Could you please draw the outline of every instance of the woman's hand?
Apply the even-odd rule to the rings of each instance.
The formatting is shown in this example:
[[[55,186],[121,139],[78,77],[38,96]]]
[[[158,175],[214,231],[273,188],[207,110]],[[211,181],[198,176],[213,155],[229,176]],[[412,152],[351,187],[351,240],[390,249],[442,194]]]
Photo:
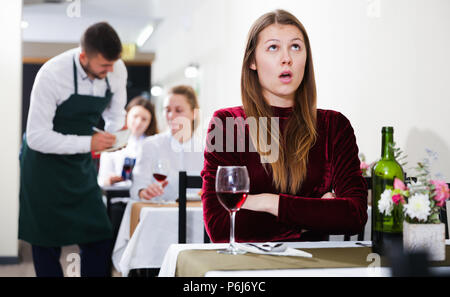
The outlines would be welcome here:
[[[335,193],[329,192],[325,194],[320,198],[323,199],[333,199],[337,197]]]
[[[260,211],[267,212],[273,215],[278,216],[279,195],[266,193],[262,193],[264,194],[248,195],[245,202],[241,208],[256,211]]]
[[[146,200],[149,200],[155,197],[162,195],[164,192],[164,186],[165,188],[168,184],[168,182],[167,180],[162,183],[162,188],[161,185],[159,183],[155,183],[151,184],[146,188],[139,191],[139,198]]]
[[[111,177],[107,178],[105,184],[108,186],[110,186],[118,182],[120,182],[124,180],[121,176],[109,176]]]

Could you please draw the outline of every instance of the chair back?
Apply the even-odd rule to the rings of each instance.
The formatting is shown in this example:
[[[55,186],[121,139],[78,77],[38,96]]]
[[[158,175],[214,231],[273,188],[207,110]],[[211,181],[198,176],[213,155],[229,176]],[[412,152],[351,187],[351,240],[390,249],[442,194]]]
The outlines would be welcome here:
[[[448,239],[449,239],[449,230],[450,212],[450,200],[447,200],[443,208],[441,210],[441,220],[445,225],[445,238]],[[450,188],[450,183],[447,183],[449,188]]]
[[[367,187],[368,190],[372,190],[372,178],[370,177],[364,177],[365,181],[366,181]],[[364,228],[358,235],[357,240],[359,241],[363,241],[364,239],[364,235],[365,233]],[[350,234],[345,234],[344,237],[344,241],[350,241]]]
[[[187,202],[186,195],[188,188],[202,188],[202,180],[201,176],[190,176],[184,171],[180,171],[179,174],[179,207],[178,233],[178,243],[186,243],[186,206]],[[204,229],[204,243],[210,243],[209,236]]]
[[[106,198],[106,203],[107,213],[110,218],[111,216],[111,200],[112,198],[123,197],[130,197],[130,194],[129,187],[106,186],[101,188],[102,191]]]

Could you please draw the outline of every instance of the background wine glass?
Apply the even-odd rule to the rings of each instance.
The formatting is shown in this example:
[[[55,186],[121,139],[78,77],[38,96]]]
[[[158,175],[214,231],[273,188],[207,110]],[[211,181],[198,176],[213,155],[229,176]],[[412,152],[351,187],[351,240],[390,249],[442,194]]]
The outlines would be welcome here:
[[[219,251],[220,253],[233,254],[233,255],[246,253],[238,248],[235,244],[234,229],[235,231],[235,215],[245,201],[249,192],[250,184],[247,168],[244,166],[218,166],[216,177],[216,192],[218,199],[221,204],[230,214],[230,245],[225,251]]]
[[[132,171],[134,167],[136,159],[135,159],[127,157],[124,159],[124,163],[121,176],[122,176],[123,180],[131,180],[132,178]]]
[[[163,188],[162,184],[166,179],[169,173],[169,169],[170,165],[169,161],[166,159],[157,159],[153,166],[153,176],[155,179],[159,184],[161,188]]]

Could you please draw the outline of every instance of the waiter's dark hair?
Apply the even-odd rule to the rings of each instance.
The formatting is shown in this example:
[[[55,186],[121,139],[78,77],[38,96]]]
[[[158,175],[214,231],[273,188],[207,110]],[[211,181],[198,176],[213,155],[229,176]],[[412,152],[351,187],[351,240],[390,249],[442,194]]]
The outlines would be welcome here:
[[[106,22],[99,22],[88,27],[84,33],[81,39],[81,48],[85,51],[87,55],[95,55],[99,53],[106,59],[110,61],[114,61],[120,58],[122,50],[122,45],[119,37],[115,30]]]

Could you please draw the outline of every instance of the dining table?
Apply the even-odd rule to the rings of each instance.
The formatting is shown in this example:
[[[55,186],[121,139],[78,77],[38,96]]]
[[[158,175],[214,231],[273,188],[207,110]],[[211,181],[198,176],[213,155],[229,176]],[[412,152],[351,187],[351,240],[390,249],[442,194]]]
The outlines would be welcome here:
[[[163,203],[155,203],[132,200],[128,202],[123,215],[114,247],[112,257],[112,261],[115,269],[124,276],[128,276],[131,269],[152,268],[157,268],[161,267],[164,256],[167,250],[171,244],[178,243],[178,203],[174,201]],[[186,238],[188,243],[202,243],[204,239],[203,215],[201,201],[188,201],[186,209]]]
[[[388,258],[372,252],[371,241],[322,241],[318,242],[284,242],[283,245],[297,252],[301,251],[311,256],[285,255],[278,253],[250,252],[240,255],[230,255],[217,252],[229,246],[223,243],[197,244],[172,244],[166,253],[158,277],[303,277],[319,276],[324,277],[387,277],[392,276],[392,268]],[[450,240],[446,240],[446,261],[432,262],[430,269],[435,275],[450,275]],[[242,246],[247,243],[238,243]]]
[[[115,244],[113,249],[112,260],[115,269],[124,276],[128,276],[131,269],[162,268],[164,258],[171,245],[178,243],[178,203],[155,203],[130,200],[126,206],[119,229]],[[187,216],[186,227],[187,243],[191,244],[204,242],[204,227],[201,201],[187,201]],[[367,211],[368,215],[368,220],[365,227],[364,240],[370,240],[371,218],[371,209],[370,205]],[[330,235],[330,242],[344,242],[344,235]],[[349,240],[356,240],[359,235],[353,235]]]

